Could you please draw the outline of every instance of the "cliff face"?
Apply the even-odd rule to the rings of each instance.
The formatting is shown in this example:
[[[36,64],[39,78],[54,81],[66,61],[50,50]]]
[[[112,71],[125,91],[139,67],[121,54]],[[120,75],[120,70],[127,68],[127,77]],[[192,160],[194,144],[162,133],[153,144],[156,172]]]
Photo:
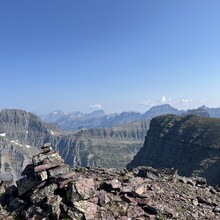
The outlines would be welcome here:
[[[219,171],[220,167],[220,119],[206,118],[193,115],[189,115],[185,117],[181,117],[172,115],[162,116],[152,119],[150,126],[144,145],[127,167],[130,169],[137,166],[144,165],[151,166],[156,168],[165,167],[178,169],[178,174],[187,176],[198,175],[206,178],[210,184],[220,184],[220,175]]]
[[[9,180],[19,178],[22,170],[31,160],[32,156],[37,154],[39,151],[39,146],[41,146],[45,143],[50,142],[54,149],[58,150],[68,165],[73,166],[89,166],[112,167],[126,168],[127,163],[131,161],[133,157],[143,145],[144,141],[149,125],[149,121],[141,122],[135,122],[128,124],[105,129],[93,129],[85,130],[83,129],[72,132],[59,129],[56,125],[43,122],[40,118],[31,113],[20,110],[15,110],[8,109],[0,111],[0,179]]]
[[[65,160],[65,162],[72,166],[92,166],[107,167],[111,167],[126,168],[127,163],[131,161],[133,157],[143,145],[145,136],[146,136],[149,125],[149,121],[144,122],[135,122],[125,125],[104,129],[96,129],[82,130],[69,135],[63,136],[57,145],[57,149],[58,148],[61,155]]]
[[[13,175],[15,179],[19,177],[23,167],[27,165],[30,161],[33,155],[38,154],[39,150],[38,146],[40,146],[44,143],[50,141],[53,143],[55,142],[55,136],[51,135],[50,128],[55,126],[45,124],[36,116],[30,113],[20,110],[9,109],[5,109],[0,112],[0,178],[4,180],[10,181]]]

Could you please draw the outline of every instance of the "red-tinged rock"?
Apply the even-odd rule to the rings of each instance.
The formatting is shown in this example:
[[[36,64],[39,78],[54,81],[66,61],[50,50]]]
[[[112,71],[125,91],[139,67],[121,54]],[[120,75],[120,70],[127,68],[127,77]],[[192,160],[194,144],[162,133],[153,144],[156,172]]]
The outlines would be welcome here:
[[[121,216],[126,216],[127,214],[128,204],[124,201],[120,200],[122,201],[111,200],[113,201],[111,201],[104,206],[105,209],[109,211],[110,211],[112,217],[113,215],[116,219],[117,218]]]
[[[49,153],[45,154],[43,154],[41,153],[35,156],[33,156],[32,161],[35,166],[38,165],[42,164],[44,160],[54,161],[61,158],[57,151],[50,151]]]
[[[100,219],[103,220],[115,220],[115,218],[113,214],[108,210],[106,209],[102,209],[100,212]]]
[[[72,173],[68,173],[60,176],[57,181],[58,181],[59,185],[59,188],[65,188],[63,187],[67,186],[68,183],[72,182],[76,182],[79,178],[81,176],[80,174],[75,172],[70,172]]]
[[[133,219],[137,219],[137,218],[145,215],[145,213],[141,207],[137,206],[129,206],[127,212],[127,217]]]
[[[119,193],[114,194],[116,193],[114,192],[110,193],[110,192],[107,194],[109,199],[111,200],[110,203],[113,201],[114,202],[119,202],[123,201],[121,198]]]
[[[139,206],[144,206],[148,205],[151,200],[150,198],[136,198],[136,200]]]
[[[145,184],[141,184],[143,185],[138,185],[134,187],[132,187],[128,188],[130,187],[124,188],[124,186],[121,192],[125,193],[123,192],[125,192],[129,195],[133,196],[134,197],[146,197],[147,185]]]
[[[131,186],[123,186],[121,190],[122,193],[129,193],[133,191],[134,191],[134,185],[133,187]]]
[[[74,210],[75,211],[71,210],[69,210],[68,209],[67,214],[72,220],[79,220],[84,219],[84,214],[78,211]]]
[[[110,200],[108,196],[106,191],[102,190],[100,190],[99,195],[98,204],[101,206],[103,206],[109,202],[110,202]]]
[[[134,177],[129,180],[129,182],[135,184],[136,186],[139,185],[143,184],[145,181],[142,177],[137,177],[139,176],[135,177]]]
[[[143,220],[154,219],[155,220],[155,218],[151,218],[151,217],[145,214],[144,216],[138,217],[134,220]]]
[[[59,219],[59,217],[61,213],[60,206],[62,199],[59,195],[55,195],[51,197],[48,197],[47,201],[42,207],[50,213],[50,218],[55,219]]]
[[[131,197],[127,194],[122,194],[121,196],[122,200],[128,202],[126,203],[131,203],[135,201],[133,197]]]
[[[95,189],[94,180],[90,178],[90,179],[85,178],[81,177],[75,182],[75,187],[77,191],[83,199],[88,199],[94,197],[96,192],[95,193]]]
[[[81,195],[80,195],[76,189],[75,184],[73,182],[69,182],[71,183],[68,183],[68,185],[65,189],[65,197],[67,201],[67,202],[72,203],[76,201],[78,201],[82,199]]]
[[[135,188],[134,192],[139,196],[141,196],[145,191],[145,186],[143,185],[138,186],[137,188]]]
[[[141,177],[148,178],[153,180],[157,180],[161,179],[161,175],[159,174],[158,170],[155,169],[151,167],[140,166],[138,167],[133,169],[133,173],[138,176]]]
[[[59,179],[59,188],[61,189],[67,187],[68,183],[72,182],[74,180],[70,179],[66,179],[68,180],[64,180],[60,181]]]
[[[31,202],[33,203],[37,203],[43,200],[44,198],[49,197],[54,195],[54,191],[58,188],[57,185],[58,184],[53,183],[49,185],[48,185],[43,188],[38,190],[31,195],[30,198]]]
[[[47,171],[47,172],[49,176],[50,177],[54,177],[61,176],[61,175],[69,172],[69,167],[67,165],[63,164],[64,165],[61,165],[55,168],[48,170]]]
[[[95,217],[98,210],[98,206],[96,204],[89,202],[85,200],[86,201],[80,200],[82,201],[75,202],[73,203],[75,208],[79,211],[84,214],[86,220],[94,220]]]
[[[60,177],[61,180],[65,180],[69,179],[76,180],[81,176],[80,174],[74,171],[71,171],[71,172],[62,174]]]
[[[131,220],[131,218],[129,218],[126,216],[120,216],[122,217],[118,217],[117,220]]]
[[[55,161],[52,163],[53,162],[45,164],[36,166],[34,169],[35,172],[38,172],[47,170],[51,168],[56,167],[64,163],[64,160],[59,160],[61,161],[57,160],[59,161]]]
[[[107,182],[107,184],[110,184],[113,190],[114,189],[121,189],[121,183],[118,179],[114,179],[112,180]]]
[[[117,179],[114,179],[107,181],[102,184],[102,188],[107,191],[113,191],[111,190],[120,191],[122,187],[121,182]]]

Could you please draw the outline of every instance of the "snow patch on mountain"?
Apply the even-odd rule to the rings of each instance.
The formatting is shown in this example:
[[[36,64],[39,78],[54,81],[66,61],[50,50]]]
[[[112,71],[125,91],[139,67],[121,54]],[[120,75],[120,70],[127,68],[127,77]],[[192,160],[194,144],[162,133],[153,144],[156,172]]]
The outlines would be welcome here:
[[[23,145],[18,142],[18,140],[11,140],[10,142],[14,144],[22,147]]]

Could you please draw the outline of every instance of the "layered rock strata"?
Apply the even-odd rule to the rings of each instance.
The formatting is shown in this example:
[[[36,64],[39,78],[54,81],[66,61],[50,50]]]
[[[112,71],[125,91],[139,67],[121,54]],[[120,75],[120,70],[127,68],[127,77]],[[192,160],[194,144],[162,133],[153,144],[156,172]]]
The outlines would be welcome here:
[[[68,131],[59,129],[56,125],[43,122],[40,118],[33,114],[20,110],[7,109],[0,111],[0,179],[14,184],[16,179],[21,178],[20,174],[27,164],[31,163],[32,157],[40,152],[40,146],[44,143],[49,142],[53,145],[53,149],[57,149],[67,165],[72,167],[79,166],[91,166],[125,168],[127,164],[144,144],[144,139],[147,133],[149,126],[149,121],[139,122],[135,122],[110,128],[89,129],[87,130],[82,128],[75,131]]]
[[[162,116],[152,119],[145,141],[144,145],[131,162],[127,165],[127,169],[132,169],[139,166],[151,166],[155,168],[161,168],[165,167],[178,169],[178,174],[185,176],[200,176],[206,178],[210,185],[220,185],[220,175],[219,171],[220,167],[220,119],[202,117],[195,115],[188,115],[184,117],[181,117],[173,115],[165,115],[167,116]]]

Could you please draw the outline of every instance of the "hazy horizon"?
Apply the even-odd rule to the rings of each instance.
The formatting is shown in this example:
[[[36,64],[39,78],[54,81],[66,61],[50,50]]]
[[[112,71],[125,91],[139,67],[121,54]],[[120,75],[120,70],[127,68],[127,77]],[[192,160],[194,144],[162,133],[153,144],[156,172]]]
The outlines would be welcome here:
[[[108,113],[127,111],[133,111],[144,112],[153,106],[167,103],[176,108],[186,110],[205,105],[209,107],[220,107],[220,100],[218,96],[220,92],[220,21],[220,1],[216,0],[182,0],[178,1],[172,0],[163,1],[143,0],[138,1],[130,0],[113,0],[109,1],[97,0],[67,1],[50,0],[46,1],[10,0],[0,2],[0,71],[1,75],[0,100],[0,109],[9,108],[22,109],[40,114],[52,112],[53,110],[90,112],[97,109],[102,109]]]
[[[64,114],[68,114],[76,112],[79,112],[85,114],[89,114],[94,112],[97,111],[101,110],[105,112],[105,114],[119,114],[123,112],[134,112],[143,114],[149,110],[154,107],[160,106],[166,104],[170,105],[170,106],[179,110],[180,111],[184,111],[196,109],[203,106],[210,108],[220,108],[220,105],[219,107],[215,107],[204,105],[200,105],[196,107],[188,108],[185,105],[185,108],[179,108],[175,106],[168,103],[159,103],[161,104],[157,104],[147,107],[146,107],[144,111],[132,110],[125,109],[121,111],[110,112],[105,110],[106,109],[100,108],[88,108],[88,110],[84,111],[78,110],[80,109],[66,110],[62,110],[61,108],[52,110],[53,111],[42,112],[38,112],[34,110],[29,110],[21,108],[4,108],[0,109],[0,111],[1,111],[5,109],[16,109],[25,111],[34,113],[35,114],[40,116],[44,116],[50,114],[54,112],[59,111],[63,112]]]

